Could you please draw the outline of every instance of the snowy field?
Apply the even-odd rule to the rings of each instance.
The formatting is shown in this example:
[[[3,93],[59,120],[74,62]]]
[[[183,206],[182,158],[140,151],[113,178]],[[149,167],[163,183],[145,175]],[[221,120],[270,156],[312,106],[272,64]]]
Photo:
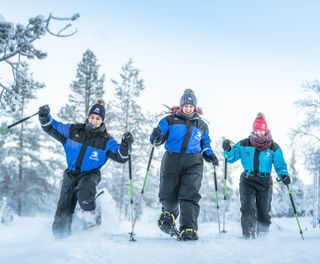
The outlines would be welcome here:
[[[29,218],[18,218],[9,225],[0,224],[0,263],[11,264],[15,263],[28,264],[46,263],[62,264],[105,263],[109,264],[136,263],[168,264],[206,263],[241,263],[252,264],[261,263],[265,264],[272,263],[320,263],[320,228],[312,229],[311,218],[300,218],[306,240],[301,239],[295,219],[273,219],[269,235],[265,238],[253,240],[241,240],[241,232],[240,223],[234,222],[227,222],[226,228],[228,232],[224,234],[218,235],[216,223],[204,223],[199,225],[199,233],[200,239],[196,241],[181,242],[160,232],[156,224],[159,212],[150,211],[144,215],[143,219],[138,221],[135,230],[137,242],[129,242],[128,232],[132,230],[129,222],[118,223],[117,219],[111,216],[116,215],[114,206],[108,197],[104,196],[107,207],[102,207],[103,219],[103,225],[95,230],[81,232],[75,223],[73,227],[74,233],[71,237],[61,240],[55,240],[51,233],[52,216]]]

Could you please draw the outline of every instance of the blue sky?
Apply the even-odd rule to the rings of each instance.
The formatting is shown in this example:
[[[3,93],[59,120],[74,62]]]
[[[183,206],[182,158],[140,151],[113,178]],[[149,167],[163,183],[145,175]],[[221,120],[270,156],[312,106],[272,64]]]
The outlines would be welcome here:
[[[70,16],[76,12],[80,13],[80,18],[75,24],[79,32],[73,37],[66,39],[59,39],[47,35],[34,45],[48,52],[48,58],[42,61],[32,61],[31,68],[36,79],[45,83],[47,87],[39,95],[38,105],[49,103],[54,115],[67,101],[69,86],[74,79],[77,65],[86,49],[91,49],[97,56],[102,72],[106,74],[106,100],[112,91],[111,78],[118,80],[121,67],[132,57],[136,67],[141,70],[141,76],[145,81],[146,89],[141,99],[141,104],[148,110],[156,112],[163,110],[162,104],[177,105],[185,88],[193,89],[204,112],[204,117],[210,121],[211,136],[213,141],[222,136],[237,141],[248,136],[256,114],[261,111],[266,115],[266,119],[276,142],[283,148],[287,162],[290,158],[288,134],[291,128],[297,125],[296,119],[299,113],[292,103],[301,95],[303,83],[318,78],[320,70],[320,27],[320,1],[268,1],[260,0],[244,1],[234,0],[226,1],[122,1],[57,1],[12,1],[2,1],[0,12],[7,21],[25,24],[28,18],[41,14],[46,16],[51,12],[57,16]]]

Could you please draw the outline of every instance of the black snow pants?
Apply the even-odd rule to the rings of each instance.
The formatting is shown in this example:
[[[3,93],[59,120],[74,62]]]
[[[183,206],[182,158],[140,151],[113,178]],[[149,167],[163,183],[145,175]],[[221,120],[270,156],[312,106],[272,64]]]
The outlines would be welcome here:
[[[160,187],[159,196],[163,211],[167,211],[173,214],[177,218],[179,214],[179,205],[180,207],[180,230],[190,228],[198,230],[197,219],[199,215],[200,207],[198,203],[201,197],[199,192],[203,175],[203,159],[201,153],[192,153],[188,154],[174,153],[166,152],[163,157],[161,165],[160,180]]]
[[[256,235],[261,236],[268,233],[271,222],[270,209],[271,211],[272,187],[272,180],[271,176],[267,177],[252,176],[248,175],[245,172],[241,174],[240,181],[240,188],[241,214],[242,212],[241,221],[242,231],[243,237],[248,238],[255,238]]]
[[[66,169],[63,176],[62,184],[59,201],[57,207],[52,228],[53,233],[56,238],[62,238],[67,236],[71,234],[71,230],[72,216],[78,200],[81,209],[85,211],[91,211],[95,209],[95,205],[96,185],[100,182],[101,176],[100,170],[96,169],[91,171],[80,174],[75,174]]]

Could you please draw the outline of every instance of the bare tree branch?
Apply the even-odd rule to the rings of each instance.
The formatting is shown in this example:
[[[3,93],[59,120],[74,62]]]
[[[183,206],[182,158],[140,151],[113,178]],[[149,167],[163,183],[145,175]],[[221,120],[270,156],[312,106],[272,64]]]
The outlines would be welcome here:
[[[48,18],[46,26],[47,32],[54,36],[63,37],[69,37],[77,33],[77,32],[76,28],[72,33],[66,34],[60,34],[68,28],[72,26],[72,24],[70,23],[68,24],[56,33],[53,33],[49,28],[49,23],[52,18],[52,20],[69,21],[74,21],[79,18],[79,14],[75,14],[70,18],[63,18],[52,16],[51,12]]]
[[[69,37],[75,34],[77,32],[76,28],[73,32],[66,34],[62,34],[73,25],[70,22],[55,33],[48,27],[55,21],[74,21],[79,18],[79,14],[75,14],[71,17],[64,17],[62,18],[53,16],[50,12],[50,15],[46,18],[40,15],[29,19],[28,24],[25,26],[18,24],[14,27],[13,23],[11,23],[4,21],[0,21],[0,62],[4,62],[10,67],[11,67],[13,79],[10,85],[1,83],[0,102],[3,109],[7,105],[13,108],[13,103],[12,99],[20,94],[20,88],[19,83],[26,77],[22,74],[24,66],[21,58],[34,59],[44,59],[47,55],[46,53],[40,50],[36,49],[33,45],[34,42],[42,37],[47,33],[57,37]],[[14,85],[17,89],[12,89]],[[9,79],[6,83],[10,83]],[[17,59],[14,62],[13,59]]]

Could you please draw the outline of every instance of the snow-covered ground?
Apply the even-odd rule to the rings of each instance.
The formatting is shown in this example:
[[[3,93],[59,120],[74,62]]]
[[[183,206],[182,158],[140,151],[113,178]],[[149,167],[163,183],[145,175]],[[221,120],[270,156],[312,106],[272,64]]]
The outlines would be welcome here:
[[[305,240],[301,239],[295,219],[273,219],[270,232],[266,238],[253,240],[241,240],[241,228],[238,222],[227,222],[226,228],[228,232],[224,234],[218,235],[216,223],[204,223],[199,225],[199,233],[200,239],[197,241],[179,242],[158,230],[156,223],[159,212],[149,211],[137,222],[135,230],[137,242],[129,242],[128,232],[132,230],[129,222],[119,223],[115,217],[116,213],[110,197],[107,195],[102,198],[106,202],[102,209],[103,217],[103,225],[95,230],[83,232],[74,226],[74,233],[71,237],[61,240],[55,240],[51,233],[52,216],[29,218],[18,218],[9,225],[0,224],[0,263],[10,264],[17,263],[29,264],[46,263],[62,264],[105,263],[109,264],[136,263],[168,264],[191,263],[241,263],[252,264],[261,263],[265,264],[272,263],[320,263],[320,228],[312,229],[310,218],[300,218],[303,228]]]

